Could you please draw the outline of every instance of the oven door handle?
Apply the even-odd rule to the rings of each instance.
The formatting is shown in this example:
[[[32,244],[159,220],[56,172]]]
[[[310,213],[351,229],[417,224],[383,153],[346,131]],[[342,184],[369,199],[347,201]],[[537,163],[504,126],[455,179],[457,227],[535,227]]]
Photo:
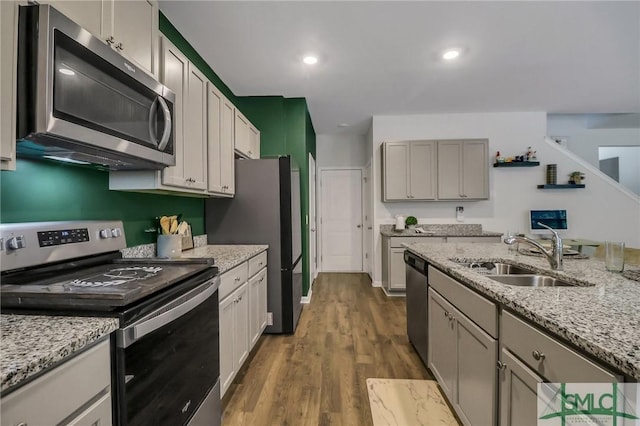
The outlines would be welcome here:
[[[204,291],[200,286],[191,292],[200,290],[196,295],[177,305],[164,312],[157,314],[152,314],[146,318],[123,329],[118,330],[117,341],[117,346],[121,348],[126,348],[148,334],[179,318],[197,307],[217,291],[219,286],[219,277],[216,277],[203,285],[208,286]]]

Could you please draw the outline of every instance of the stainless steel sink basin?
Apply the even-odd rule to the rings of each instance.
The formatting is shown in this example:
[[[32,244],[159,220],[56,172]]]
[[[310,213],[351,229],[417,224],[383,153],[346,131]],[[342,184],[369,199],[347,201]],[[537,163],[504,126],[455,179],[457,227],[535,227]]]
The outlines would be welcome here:
[[[504,284],[515,286],[534,287],[553,287],[576,286],[578,285],[569,282],[548,276],[538,275],[488,275],[487,277]]]
[[[482,274],[489,275],[508,275],[531,274],[535,274],[534,270],[523,267],[499,262],[465,262],[460,264]]]
[[[533,270],[526,268],[514,265],[502,263],[493,263],[495,269],[490,271],[490,275],[511,275],[532,274],[536,273]]]

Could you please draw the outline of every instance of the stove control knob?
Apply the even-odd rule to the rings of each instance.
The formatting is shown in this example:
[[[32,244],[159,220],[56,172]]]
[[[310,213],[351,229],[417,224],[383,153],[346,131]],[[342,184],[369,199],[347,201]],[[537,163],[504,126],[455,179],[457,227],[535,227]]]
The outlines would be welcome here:
[[[99,233],[100,238],[103,239],[111,238],[111,230],[109,229],[101,229]]]
[[[7,240],[7,249],[10,250],[17,250],[25,247],[25,245],[24,236],[20,236],[12,237]]]
[[[111,230],[111,234],[113,238],[117,238],[121,236],[122,234],[120,228],[114,228]]]

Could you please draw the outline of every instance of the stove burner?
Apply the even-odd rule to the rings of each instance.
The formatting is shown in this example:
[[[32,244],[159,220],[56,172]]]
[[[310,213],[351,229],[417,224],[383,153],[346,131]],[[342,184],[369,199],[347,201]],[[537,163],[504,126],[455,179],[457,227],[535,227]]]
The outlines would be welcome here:
[[[115,268],[107,272],[90,276],[85,278],[73,280],[67,285],[77,287],[105,287],[122,285],[130,282],[144,280],[156,276],[162,271],[163,267],[151,266],[133,266],[129,267]]]

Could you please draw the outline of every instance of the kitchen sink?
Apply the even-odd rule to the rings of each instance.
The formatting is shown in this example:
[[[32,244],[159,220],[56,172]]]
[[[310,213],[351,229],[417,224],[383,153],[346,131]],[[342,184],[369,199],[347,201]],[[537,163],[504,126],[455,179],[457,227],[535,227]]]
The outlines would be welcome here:
[[[460,264],[484,275],[509,275],[532,274],[536,273],[532,270],[524,267],[498,262],[465,262]]]
[[[539,275],[488,275],[487,277],[504,284],[515,286],[532,287],[555,287],[576,286],[578,285],[563,280],[547,276]]]

